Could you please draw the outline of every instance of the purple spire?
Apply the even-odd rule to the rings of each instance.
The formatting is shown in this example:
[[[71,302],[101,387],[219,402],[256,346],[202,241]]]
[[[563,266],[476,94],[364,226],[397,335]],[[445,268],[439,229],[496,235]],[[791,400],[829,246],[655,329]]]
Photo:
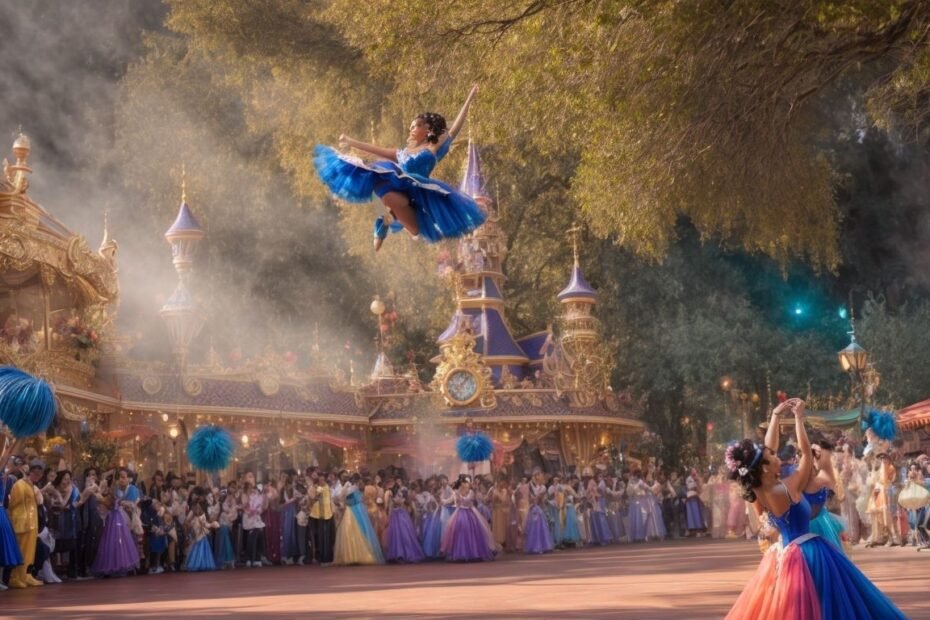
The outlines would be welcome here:
[[[203,230],[193,215],[186,202],[182,202],[176,219],[170,228],[165,233],[166,237],[178,233],[202,233]]]
[[[483,176],[481,172],[481,163],[478,151],[473,141],[469,138],[466,165],[462,181],[460,187],[460,191],[473,198],[484,197],[489,197],[485,189],[485,184]]]
[[[585,279],[577,262],[573,267],[571,279],[567,287],[558,294],[558,299],[561,301],[571,298],[588,298],[592,299],[596,298],[596,292],[590,286]]]

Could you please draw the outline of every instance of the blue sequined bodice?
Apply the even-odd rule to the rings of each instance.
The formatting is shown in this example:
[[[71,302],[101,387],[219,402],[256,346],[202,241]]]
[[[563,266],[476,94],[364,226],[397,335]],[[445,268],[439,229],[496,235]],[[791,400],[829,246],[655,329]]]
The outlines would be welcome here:
[[[811,514],[811,505],[803,494],[799,501],[790,505],[783,515],[779,516],[774,515],[770,510],[769,513],[771,523],[776,526],[782,536],[785,545],[797,538],[808,533],[809,529]]]
[[[399,150],[397,153],[397,163],[403,171],[409,174],[414,174],[429,178],[429,176],[439,161],[448,153],[452,140],[448,138],[435,154],[428,148],[423,149],[411,152],[406,149]]]
[[[816,509],[822,506],[826,503],[828,496],[830,490],[825,487],[813,493],[804,492],[804,496],[808,501],[812,510]]]

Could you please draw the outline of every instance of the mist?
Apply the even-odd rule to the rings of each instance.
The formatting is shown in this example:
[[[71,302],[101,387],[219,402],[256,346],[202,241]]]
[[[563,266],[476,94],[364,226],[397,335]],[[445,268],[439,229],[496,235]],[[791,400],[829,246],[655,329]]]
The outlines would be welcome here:
[[[29,196],[96,249],[103,235],[104,213],[109,212],[110,235],[119,242],[120,301],[116,310],[121,330],[132,339],[132,357],[167,360],[168,350],[158,311],[177,283],[164,233],[171,224],[181,201],[182,165],[186,171],[187,201],[208,235],[200,246],[191,288],[209,317],[191,357],[195,362],[212,345],[228,360],[232,355],[259,356],[269,345],[277,351],[309,350],[318,338],[323,349],[367,361],[375,328],[365,307],[346,307],[359,290],[375,290],[368,272],[346,255],[335,210],[303,205],[290,190],[286,176],[268,158],[269,137],[251,134],[239,110],[228,102],[198,100],[197,80],[222,81],[222,67],[194,66],[184,58],[184,41],[163,26],[169,8],[159,0],[62,2],[0,1],[0,52],[5,60],[0,83],[5,98],[0,110],[0,150],[5,158],[20,127],[32,142]],[[176,55],[176,72],[156,68],[146,59],[161,54]]]

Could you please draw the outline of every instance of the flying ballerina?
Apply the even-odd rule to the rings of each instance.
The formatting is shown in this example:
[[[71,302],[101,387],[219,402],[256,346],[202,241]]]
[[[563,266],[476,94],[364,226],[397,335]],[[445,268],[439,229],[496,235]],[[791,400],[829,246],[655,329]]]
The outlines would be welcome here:
[[[361,142],[342,134],[339,139],[340,145],[382,158],[372,162],[341,153],[329,146],[317,145],[314,149],[313,161],[320,178],[335,196],[348,202],[359,203],[369,202],[374,194],[380,198],[392,220],[388,223],[384,216],[379,216],[374,223],[374,249],[379,250],[388,233],[405,229],[415,238],[419,237],[431,243],[468,234],[485,222],[486,214],[472,198],[443,182],[429,177],[436,165],[448,152],[452,142],[462,129],[470,106],[478,90],[474,85],[452,126],[447,129],[445,117],[431,112],[420,113],[411,123],[406,147],[398,150]]]

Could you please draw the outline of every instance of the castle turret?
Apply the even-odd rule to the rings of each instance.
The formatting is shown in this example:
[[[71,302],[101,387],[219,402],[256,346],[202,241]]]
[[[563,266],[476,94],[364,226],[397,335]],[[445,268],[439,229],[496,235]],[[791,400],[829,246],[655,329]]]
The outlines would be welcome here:
[[[580,266],[577,234],[581,231],[577,227],[570,230],[573,235],[573,267],[568,285],[557,296],[563,308],[559,321],[559,332],[544,360],[544,367],[547,373],[554,378],[556,388],[568,395],[570,404],[579,407],[589,407],[605,393],[608,387],[611,366],[609,353],[602,341],[599,321],[593,314],[598,295],[586,280]]]
[[[598,319],[592,314],[597,301],[597,295],[586,280],[580,266],[577,238],[573,242],[573,266],[569,283],[557,296],[563,307],[561,332],[563,341],[566,337],[574,340],[597,341]],[[572,230],[573,234],[577,232],[576,228]]]
[[[191,343],[203,327],[205,319],[188,288],[197,246],[204,236],[204,232],[191,211],[186,201],[186,184],[182,180],[182,198],[178,214],[174,222],[164,235],[172,248],[173,263],[178,277],[178,283],[173,293],[160,310],[160,314],[168,329],[176,364],[183,373]]]
[[[461,330],[468,329],[475,337],[475,350],[491,370],[493,381],[498,383],[503,372],[519,379],[525,375],[529,358],[514,338],[505,317],[505,304],[502,292],[506,277],[502,270],[507,251],[507,241],[496,206],[486,190],[478,148],[469,140],[467,158],[460,190],[475,199],[487,213],[487,221],[472,234],[460,240],[456,259],[460,266],[455,288],[457,309],[449,326],[437,340],[441,345],[447,342]]]

